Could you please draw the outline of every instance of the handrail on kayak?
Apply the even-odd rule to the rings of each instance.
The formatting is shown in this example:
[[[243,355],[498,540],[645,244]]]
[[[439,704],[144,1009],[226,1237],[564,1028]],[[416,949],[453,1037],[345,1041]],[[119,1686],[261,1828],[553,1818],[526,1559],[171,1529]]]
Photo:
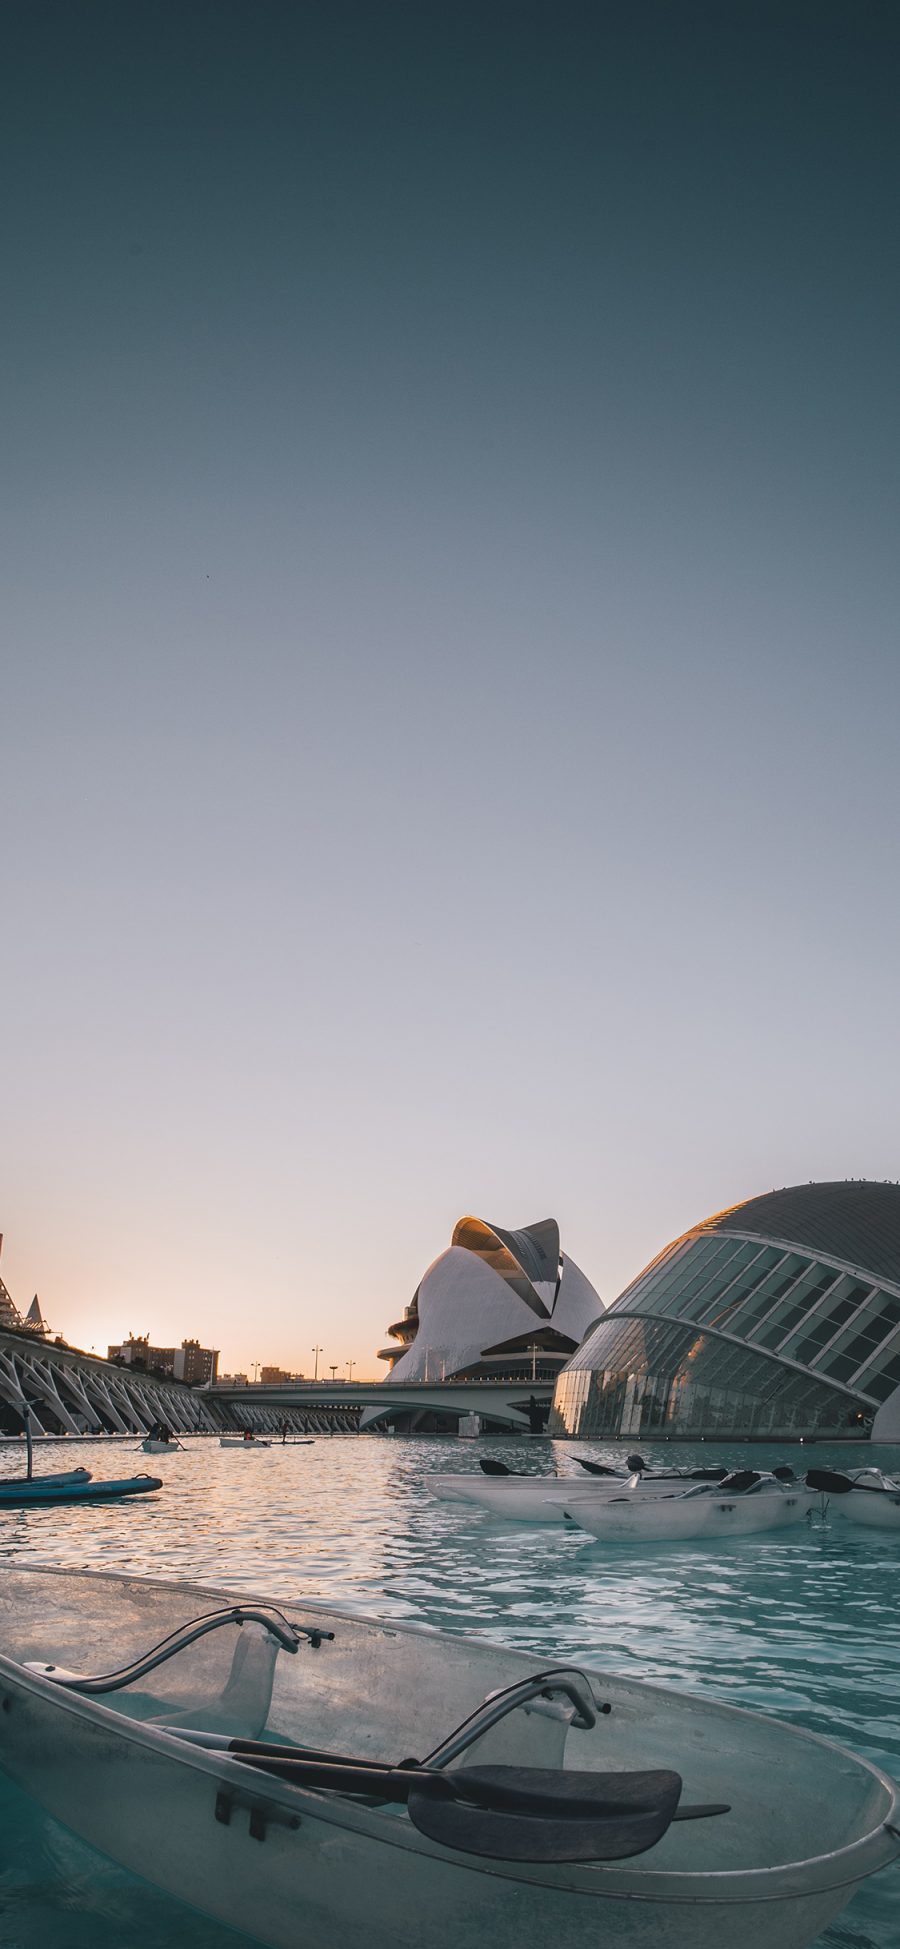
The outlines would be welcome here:
[[[123,1688],[139,1679],[207,1634],[227,1624],[243,1625],[246,1621],[262,1624],[283,1650],[295,1654],[304,1638],[314,1650],[335,1635],[316,1626],[293,1625],[276,1607],[242,1603],[203,1616],[181,1627],[137,1660],[115,1672],[99,1675],[77,1674],[56,1665],[30,1661],[25,1667],[28,1671],[51,1680],[60,1687],[88,1694],[103,1694]]]

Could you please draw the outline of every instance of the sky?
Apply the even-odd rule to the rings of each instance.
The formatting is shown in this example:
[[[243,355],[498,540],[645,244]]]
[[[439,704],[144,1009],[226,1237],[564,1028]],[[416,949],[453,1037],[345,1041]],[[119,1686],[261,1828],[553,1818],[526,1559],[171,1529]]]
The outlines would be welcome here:
[[[667,1241],[707,1214],[776,1186],[826,1177],[898,1178],[898,220],[898,11],[875,1],[654,0],[365,0],[6,0],[0,19],[0,836],[1,1274],[23,1312],[36,1289],[50,1326],[87,1349],[145,1330],[157,1345],[197,1336],[230,1372],[260,1361],[379,1374],[376,1352],[463,1212],[509,1227],[557,1217],[564,1246],[608,1302]]]

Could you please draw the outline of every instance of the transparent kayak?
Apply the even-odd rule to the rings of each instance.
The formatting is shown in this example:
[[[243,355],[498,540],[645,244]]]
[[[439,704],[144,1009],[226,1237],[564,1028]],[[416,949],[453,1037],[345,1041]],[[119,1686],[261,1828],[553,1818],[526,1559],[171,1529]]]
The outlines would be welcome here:
[[[828,1470],[811,1470],[806,1480],[821,1493],[827,1504],[829,1516],[839,1515],[863,1526],[900,1533],[900,1478],[888,1476],[874,1466],[845,1474]]]
[[[818,1502],[817,1494],[803,1484],[785,1485],[770,1477],[747,1470],[715,1485],[703,1484],[673,1494],[648,1497],[631,1494],[602,1498],[589,1507],[583,1502],[565,1505],[565,1520],[602,1541],[640,1541],[695,1540],[714,1544],[721,1539],[787,1529],[806,1521]]]
[[[0,1765],[47,1811],[123,1866],[271,1949],[343,1949],[357,1931],[370,1949],[547,1949],[756,1949],[808,1949],[864,1879],[900,1855],[899,1792],[885,1773],[830,1741],[707,1699],[417,1626],[305,1603],[94,1573],[4,1567],[0,1576]]]
[[[684,1475],[650,1475],[636,1472],[630,1476],[594,1476],[488,1475],[472,1472],[454,1475],[436,1475],[428,1480],[429,1491],[441,1500],[470,1503],[502,1519],[537,1524],[565,1524],[569,1516],[581,1521],[581,1513],[602,1512],[612,1501],[620,1505],[623,1499],[638,1505],[683,1495],[688,1490],[722,1486],[693,1481]]]

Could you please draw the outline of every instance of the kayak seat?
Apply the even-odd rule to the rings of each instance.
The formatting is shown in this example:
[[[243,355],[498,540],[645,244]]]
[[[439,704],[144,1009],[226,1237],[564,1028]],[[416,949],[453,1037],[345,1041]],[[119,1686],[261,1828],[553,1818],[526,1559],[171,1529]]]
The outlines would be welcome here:
[[[596,1722],[598,1710],[589,1681],[578,1668],[553,1667],[488,1695],[474,1712],[440,1742],[422,1763],[431,1767],[449,1767],[464,1757],[467,1765],[487,1761],[492,1764],[562,1768],[570,1728],[589,1730]]]
[[[276,1662],[282,1646],[259,1621],[247,1621],[239,1631],[226,1681],[218,1697],[209,1697],[197,1707],[190,1701],[173,1713],[170,1707],[151,1714],[150,1721],[164,1719],[168,1724],[188,1723],[213,1732],[242,1730],[242,1737],[257,1738],[265,1731],[271,1704]]]
[[[60,1666],[33,1661],[26,1668],[62,1687],[90,1696],[118,1693],[116,1708],[147,1723],[164,1723],[174,1728],[188,1724],[209,1733],[227,1732],[232,1737],[258,1738],[264,1731],[269,1715],[277,1657],[281,1651],[295,1653],[304,1637],[315,1645],[334,1635],[312,1627],[295,1627],[273,1606],[241,1604],[210,1614],[180,1628],[151,1650],[116,1672],[94,1676],[71,1672]],[[169,1699],[135,1687],[148,1675],[226,1624],[238,1628],[230,1662],[224,1672],[218,1657],[173,1669]]]
[[[578,1668],[555,1667],[538,1673],[489,1695],[470,1715],[421,1760],[409,1764],[456,1775],[457,1763],[486,1759],[492,1765],[512,1769],[561,1773],[569,1728],[590,1729],[599,1714],[609,1713],[609,1705],[595,1705],[590,1683]],[[366,1780],[370,1774],[386,1778],[385,1761],[353,1759],[299,1742],[280,1744],[267,1733],[265,1745],[258,1745],[258,1735],[235,1734],[213,1742],[244,1756],[245,1749],[261,1757],[252,1763],[304,1761],[354,1769]],[[187,1730],[189,1714],[166,1720],[166,1729],[204,1742],[204,1735],[215,1729],[195,1723]]]

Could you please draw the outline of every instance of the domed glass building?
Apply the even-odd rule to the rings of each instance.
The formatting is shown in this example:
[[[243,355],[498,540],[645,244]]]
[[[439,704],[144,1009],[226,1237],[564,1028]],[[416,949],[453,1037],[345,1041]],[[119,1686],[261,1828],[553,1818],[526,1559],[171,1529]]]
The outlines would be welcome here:
[[[900,1440],[900,1185],[851,1180],[791,1187],[749,1200],[703,1221],[669,1245],[616,1300],[558,1376],[548,1433],[583,1437],[731,1438],[815,1435],[836,1438],[871,1433],[873,1439]]]

